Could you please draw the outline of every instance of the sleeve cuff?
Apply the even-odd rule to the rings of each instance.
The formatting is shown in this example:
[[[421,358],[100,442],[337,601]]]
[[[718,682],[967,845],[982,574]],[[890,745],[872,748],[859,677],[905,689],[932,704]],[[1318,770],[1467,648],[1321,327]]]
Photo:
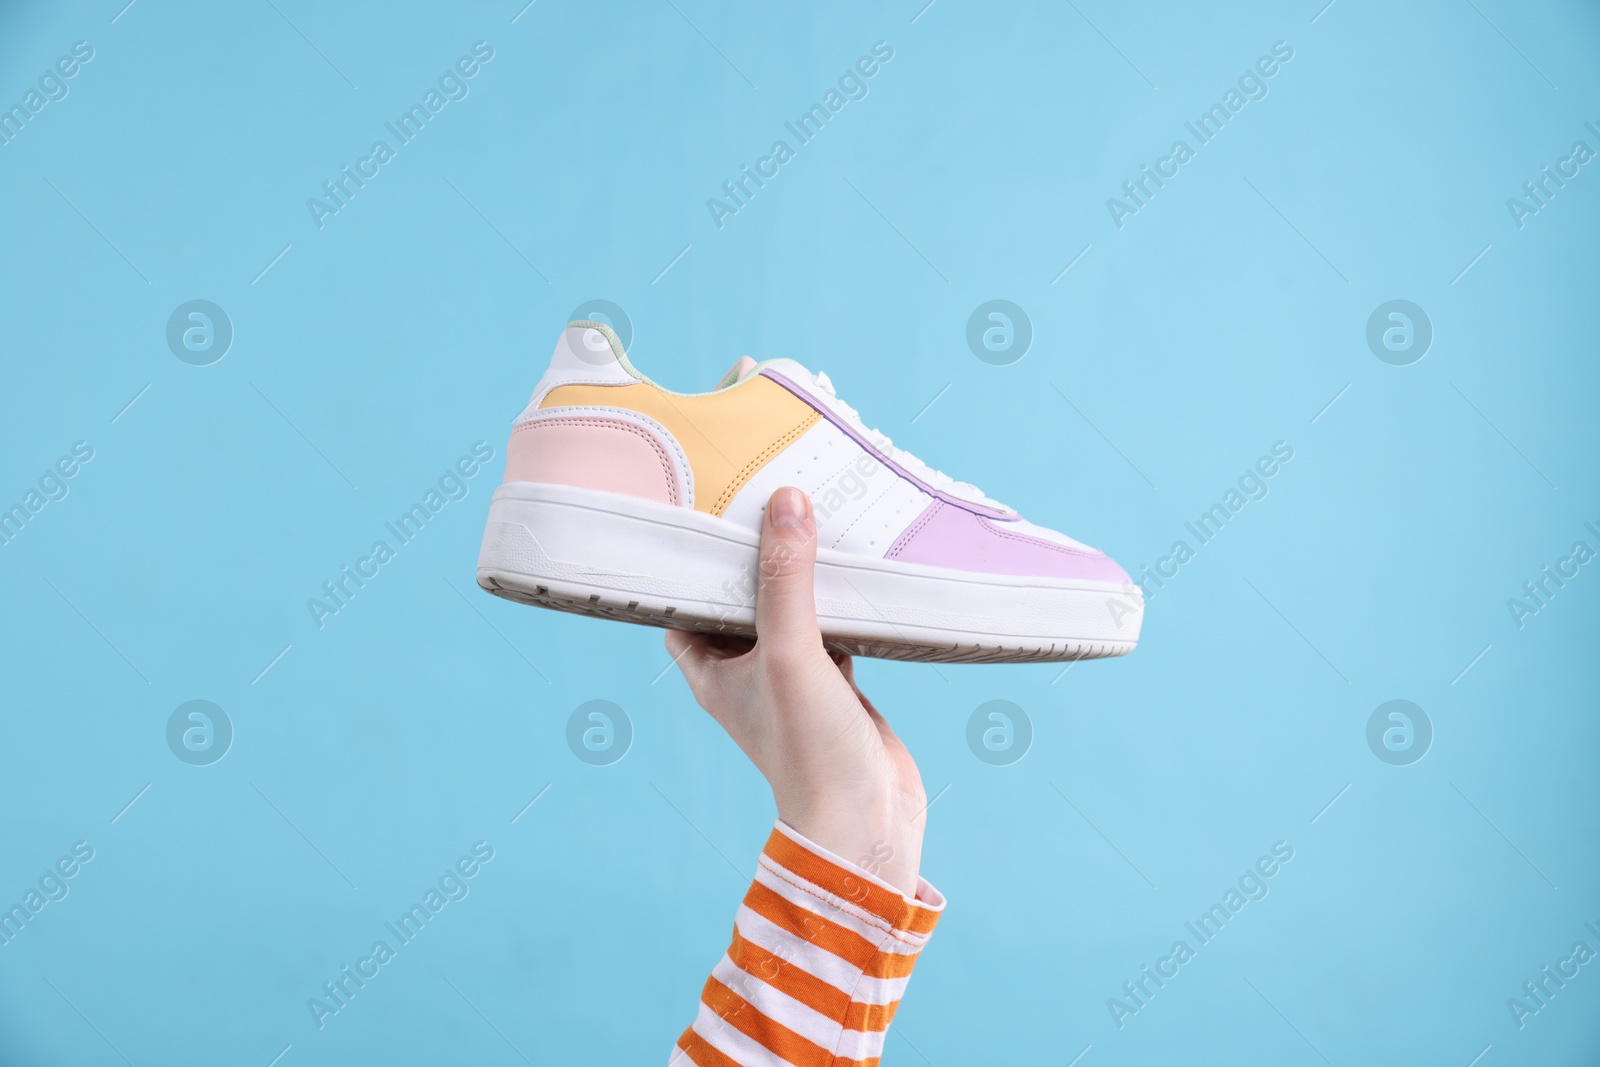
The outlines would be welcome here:
[[[776,821],[762,856],[763,863],[770,863],[803,880],[832,899],[833,905],[847,911],[858,912],[897,933],[923,941],[931,934],[946,903],[944,896],[924,878],[919,877],[916,895],[910,900],[898,889],[856,864],[811,841],[781,820]]]

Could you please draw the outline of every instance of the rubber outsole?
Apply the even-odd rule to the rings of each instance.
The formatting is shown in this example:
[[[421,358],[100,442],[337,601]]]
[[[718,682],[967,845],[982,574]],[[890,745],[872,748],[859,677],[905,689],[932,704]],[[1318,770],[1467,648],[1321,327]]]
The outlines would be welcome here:
[[[726,635],[754,639],[754,626],[744,626],[705,616],[679,612],[673,607],[652,608],[641,601],[573,590],[559,591],[546,584],[525,585],[506,575],[479,574],[478,583],[487,592],[514,602],[570,613],[657,628]],[[951,663],[1065,662],[1127,655],[1135,646],[1134,642],[1066,642],[1043,649],[1008,646],[1000,642],[963,644],[889,643],[858,638],[834,638],[824,635],[824,645],[830,652],[890,660]]]

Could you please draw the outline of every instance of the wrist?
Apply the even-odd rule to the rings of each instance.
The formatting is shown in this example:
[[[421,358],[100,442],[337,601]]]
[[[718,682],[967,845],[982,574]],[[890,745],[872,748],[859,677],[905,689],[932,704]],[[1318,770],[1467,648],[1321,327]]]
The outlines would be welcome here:
[[[899,891],[907,900],[916,899],[925,813],[923,804],[909,805],[906,798],[885,795],[866,798],[778,798],[778,816],[784,823],[809,840]]]

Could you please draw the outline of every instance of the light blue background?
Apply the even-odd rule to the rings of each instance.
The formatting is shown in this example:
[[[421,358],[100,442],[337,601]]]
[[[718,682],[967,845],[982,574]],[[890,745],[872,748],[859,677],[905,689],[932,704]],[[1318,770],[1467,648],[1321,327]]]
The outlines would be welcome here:
[[[707,389],[739,354],[793,357],[830,375],[866,419],[936,466],[1139,567],[1153,562],[1277,440],[1295,457],[1153,600],[1133,656],[1071,668],[860,664],[862,683],[908,742],[934,795],[923,870],[952,901],[887,1042],[891,1063],[1154,1064],[1590,1064],[1600,1044],[1600,964],[1591,964],[1519,1031],[1505,1003],[1600,923],[1595,563],[1519,630],[1505,603],[1597,523],[1596,247],[1600,166],[1592,163],[1519,231],[1504,202],[1600,122],[1600,16],[1591,4],[1473,2],[1184,5],[932,3],[719,6],[701,0],[413,5],[116,0],[0,9],[0,103],[10,105],[78,39],[96,56],[0,153],[1,505],[10,506],[79,439],[96,457],[1,553],[0,898],[11,903],[78,839],[96,856],[0,955],[0,1059],[7,1064],[663,1063],[721,949],[773,812],[762,780],[691,699],[653,631],[532,610],[477,592],[473,561],[506,434],[570,309],[594,297],[629,309],[638,365],[671,388]],[[471,887],[319,1032],[305,1004],[477,840],[496,850]],[[479,439],[497,459],[321,631],[304,604]],[[480,39],[495,59],[322,230],[304,204]],[[721,231],[704,204],[880,39],[895,58]],[[1295,58],[1120,231],[1104,204],[1280,39]],[[1106,1004],[1278,840],[1295,859],[1120,1031]],[[163,340],[172,309],[195,297],[221,304],[237,330],[231,352],[209,368],[180,363]],[[1037,336],[1020,363],[988,366],[965,347],[966,316],[992,297],[1024,306]],[[636,737],[621,763],[592,768],[565,747],[566,716],[591,698],[625,707]],[[1437,334],[1420,363],[1390,367],[1365,346],[1368,314],[1394,297],[1421,304]],[[1420,763],[1390,767],[1366,747],[1367,716],[1395,697],[1421,704],[1437,734]],[[197,697],[223,706],[237,734],[221,762],[193,768],[166,747],[168,714]],[[1023,706],[1036,734],[1022,762],[993,768],[966,748],[967,716],[991,698]]]

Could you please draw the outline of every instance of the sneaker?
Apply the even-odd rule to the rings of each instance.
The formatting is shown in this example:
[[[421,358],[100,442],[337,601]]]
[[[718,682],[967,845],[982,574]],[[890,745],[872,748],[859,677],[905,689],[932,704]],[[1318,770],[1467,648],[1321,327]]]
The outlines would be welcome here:
[[[494,493],[478,564],[477,584],[494,595],[543,607],[662,627],[753,636],[759,538],[766,502],[779,487],[796,486],[812,499],[819,534],[815,583],[819,622],[829,650],[872,657],[946,662],[1034,662],[1124,655],[1134,648],[1142,622],[1143,596],[1122,568],[1100,551],[1022,519],[1015,511],[931,468],[864,425],[827,379],[786,358],[759,362],[743,356],[711,392],[681,395],[656,385],[632,367],[616,334],[604,324],[579,320],[569,325],[508,442],[505,481]]]

